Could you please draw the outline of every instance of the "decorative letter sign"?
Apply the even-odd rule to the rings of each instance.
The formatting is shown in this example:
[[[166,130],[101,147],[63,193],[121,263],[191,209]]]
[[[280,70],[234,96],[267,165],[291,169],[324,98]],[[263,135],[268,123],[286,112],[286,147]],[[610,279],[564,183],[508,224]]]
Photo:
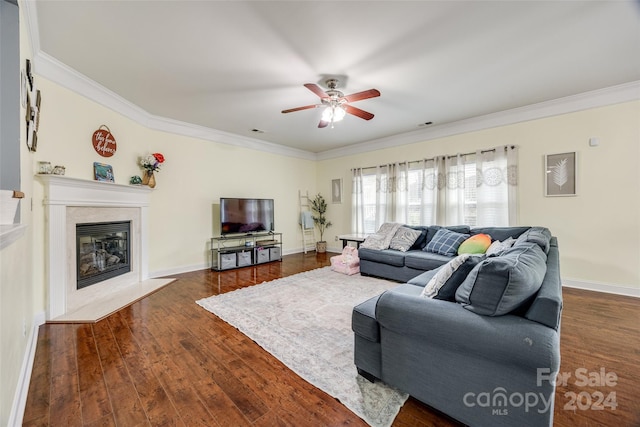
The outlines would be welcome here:
[[[92,142],[93,146],[97,153],[104,157],[110,157],[114,155],[116,151],[116,141],[114,137],[111,133],[109,129],[106,125],[101,125],[98,130],[95,131],[92,138]]]

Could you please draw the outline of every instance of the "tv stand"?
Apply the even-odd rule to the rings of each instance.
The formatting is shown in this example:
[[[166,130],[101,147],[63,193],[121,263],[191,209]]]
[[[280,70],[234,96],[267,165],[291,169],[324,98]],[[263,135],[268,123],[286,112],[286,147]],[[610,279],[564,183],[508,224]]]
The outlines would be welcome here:
[[[211,238],[211,270],[219,271],[255,265],[282,260],[282,233],[270,232],[251,233],[217,236]]]

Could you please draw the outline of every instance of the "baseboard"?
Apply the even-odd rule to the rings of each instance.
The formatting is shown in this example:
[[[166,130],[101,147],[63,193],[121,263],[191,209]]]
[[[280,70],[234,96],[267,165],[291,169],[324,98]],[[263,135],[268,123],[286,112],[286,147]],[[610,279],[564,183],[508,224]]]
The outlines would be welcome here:
[[[35,314],[33,321],[33,325],[28,339],[24,357],[18,380],[10,413],[8,423],[8,427],[20,426],[22,425],[31,376],[37,345],[38,333],[39,327],[45,323],[46,319],[46,315],[44,311]]]
[[[619,286],[596,282],[592,282],[580,280],[568,279],[562,279],[563,286],[566,287],[595,291],[620,295],[636,297],[640,298],[640,288]]]
[[[149,278],[158,278],[170,276],[178,274],[207,269],[210,268],[210,264],[193,264],[195,265],[183,266],[162,270],[154,271],[149,273]]]

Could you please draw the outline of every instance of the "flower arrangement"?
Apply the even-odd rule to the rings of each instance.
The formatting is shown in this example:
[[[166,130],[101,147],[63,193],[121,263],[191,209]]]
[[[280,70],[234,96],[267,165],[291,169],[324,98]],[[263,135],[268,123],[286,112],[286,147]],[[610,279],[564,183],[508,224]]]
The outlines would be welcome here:
[[[140,164],[146,171],[152,172],[159,171],[161,165],[165,160],[164,156],[160,153],[153,153],[141,158],[140,160]]]

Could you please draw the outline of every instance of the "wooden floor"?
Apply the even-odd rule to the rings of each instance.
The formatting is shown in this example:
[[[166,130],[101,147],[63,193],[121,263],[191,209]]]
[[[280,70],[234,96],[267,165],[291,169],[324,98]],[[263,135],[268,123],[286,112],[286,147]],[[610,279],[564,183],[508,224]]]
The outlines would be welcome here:
[[[286,256],[283,261],[219,273],[206,270],[177,275],[178,281],[94,324],[44,324],[40,329],[23,426],[135,426],[158,425],[175,426],[361,426],[366,424],[334,399],[304,381],[248,338],[195,303],[198,299],[328,265],[329,255],[311,253]],[[640,299],[569,289],[565,289],[561,339],[562,372],[571,376],[557,388],[554,419],[557,426],[640,426]],[[457,423],[410,398],[395,420],[394,426],[453,426]]]

